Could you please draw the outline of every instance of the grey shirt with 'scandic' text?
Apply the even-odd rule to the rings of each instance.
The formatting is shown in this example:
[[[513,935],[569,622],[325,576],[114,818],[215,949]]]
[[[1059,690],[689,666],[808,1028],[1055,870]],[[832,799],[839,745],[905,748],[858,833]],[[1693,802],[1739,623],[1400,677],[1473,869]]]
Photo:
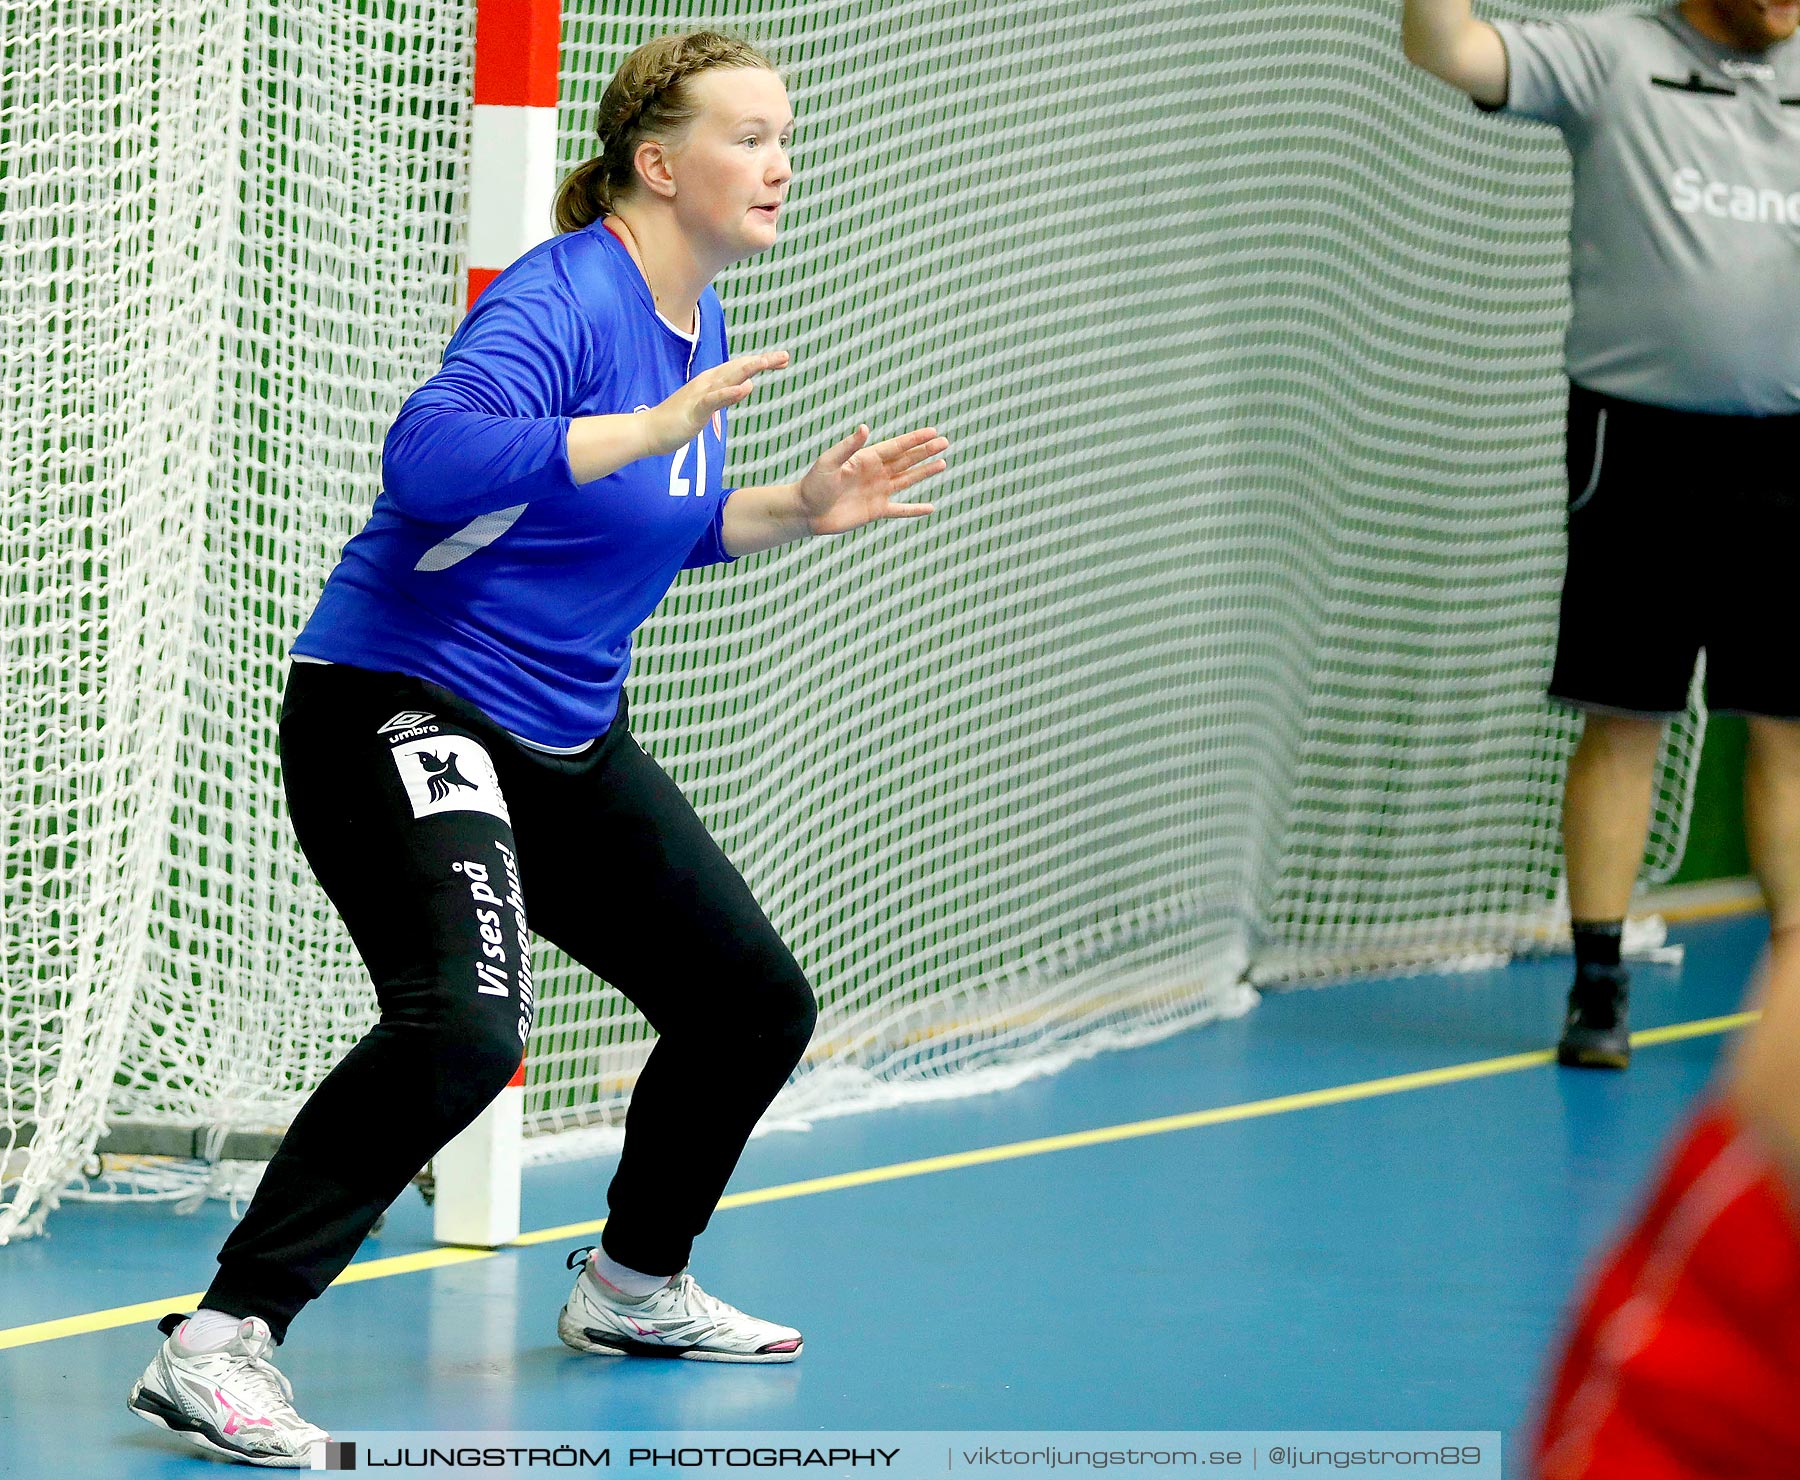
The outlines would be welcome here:
[[[1760,415],[1800,413],[1800,35],[1761,53],[1738,51],[1705,38],[1671,6],[1656,12],[1615,11],[1545,22],[1495,23],[1509,55],[1509,98],[1502,111],[1556,125],[1566,140],[1574,165],[1571,278],[1573,313],[1567,341],[1567,369],[1576,384],[1625,399],[1688,410]]]

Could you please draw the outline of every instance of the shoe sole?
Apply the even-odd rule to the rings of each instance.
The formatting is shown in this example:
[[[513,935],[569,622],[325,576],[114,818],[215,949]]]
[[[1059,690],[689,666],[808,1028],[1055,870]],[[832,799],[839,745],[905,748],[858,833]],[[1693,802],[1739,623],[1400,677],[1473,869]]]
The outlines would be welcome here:
[[[636,1341],[580,1326],[568,1319],[566,1307],[558,1322],[558,1335],[564,1344],[574,1350],[586,1354],[609,1356],[631,1356],[665,1360],[672,1359],[744,1364],[771,1364],[792,1362],[802,1353],[804,1342],[800,1342],[790,1351],[745,1353],[735,1353],[697,1347],[682,1348]]]
[[[261,1467],[310,1468],[312,1458],[275,1455],[260,1455],[231,1447],[218,1431],[191,1418],[154,1390],[146,1389],[141,1379],[133,1387],[127,1401],[128,1410],[146,1421],[190,1442],[201,1449],[234,1461]]]
[[[1565,1067],[1584,1068],[1605,1068],[1622,1070],[1628,1067],[1630,1058],[1629,1050],[1619,1051],[1590,1048],[1573,1048],[1559,1047],[1557,1053],[1557,1063]]]

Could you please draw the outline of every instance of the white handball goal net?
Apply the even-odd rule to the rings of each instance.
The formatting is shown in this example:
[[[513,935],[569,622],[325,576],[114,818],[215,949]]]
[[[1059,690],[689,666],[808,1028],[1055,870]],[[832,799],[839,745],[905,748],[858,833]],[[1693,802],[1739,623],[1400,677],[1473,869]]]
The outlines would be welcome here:
[[[779,247],[720,284],[737,347],[786,346],[796,360],[736,423],[730,482],[787,479],[859,420],[885,432],[935,423],[956,443],[936,515],[684,577],[640,639],[632,708],[643,741],[685,788],[810,972],[824,1009],[813,1054],[773,1114],[794,1122],[899,1094],[959,1093],[1245,1008],[1257,979],[1512,950],[1541,940],[1555,913],[1559,776],[1574,725],[1543,701],[1559,572],[1566,166],[1554,135],[1477,115],[1400,60],[1396,6],[1155,0],[637,4],[565,16],[562,162],[581,160],[603,82],[631,46],[662,30],[720,24],[766,43],[787,67],[800,118],[792,205]],[[461,312],[472,4],[168,0],[153,6],[0,2],[0,390],[6,474],[0,675],[5,1005],[0,1123],[0,1240],[37,1231],[109,1127],[276,1128],[373,1018],[373,992],[287,828],[274,729],[288,645],[378,489],[380,439],[406,394],[432,371]],[[534,1147],[570,1146],[619,1122],[650,1034],[617,993],[546,951],[526,1102]],[[1648,864],[1666,874],[1681,852],[1699,715],[1674,728]]]

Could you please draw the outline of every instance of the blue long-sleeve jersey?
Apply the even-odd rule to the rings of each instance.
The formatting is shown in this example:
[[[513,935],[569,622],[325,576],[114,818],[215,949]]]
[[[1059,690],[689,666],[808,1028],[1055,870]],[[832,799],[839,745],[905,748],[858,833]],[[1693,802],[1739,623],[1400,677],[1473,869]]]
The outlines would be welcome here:
[[[710,287],[699,302],[697,335],[684,335],[657,312],[643,276],[619,239],[597,224],[551,239],[517,261],[488,286],[450,340],[441,368],[407,399],[384,444],[382,488],[366,526],[349,541],[293,651],[295,656],[413,675],[441,684],[529,743],[558,749],[580,746],[606,730],[616,714],[634,632],[660,602],[679,570],[729,560],[722,541],[725,413],[671,456],[645,458],[589,483],[576,483],[566,455],[570,418],[647,410],[729,356],[721,306]]]

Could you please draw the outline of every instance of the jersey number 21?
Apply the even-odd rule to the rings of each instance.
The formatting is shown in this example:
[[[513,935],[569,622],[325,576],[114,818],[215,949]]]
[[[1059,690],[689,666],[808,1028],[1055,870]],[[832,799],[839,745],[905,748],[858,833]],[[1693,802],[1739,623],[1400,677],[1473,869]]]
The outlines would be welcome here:
[[[671,465],[669,491],[670,497],[687,497],[691,492],[702,497],[705,491],[706,465],[704,446],[705,434],[704,430],[691,443],[685,444],[675,454]],[[682,476],[691,449],[695,452],[696,473],[692,481]]]

